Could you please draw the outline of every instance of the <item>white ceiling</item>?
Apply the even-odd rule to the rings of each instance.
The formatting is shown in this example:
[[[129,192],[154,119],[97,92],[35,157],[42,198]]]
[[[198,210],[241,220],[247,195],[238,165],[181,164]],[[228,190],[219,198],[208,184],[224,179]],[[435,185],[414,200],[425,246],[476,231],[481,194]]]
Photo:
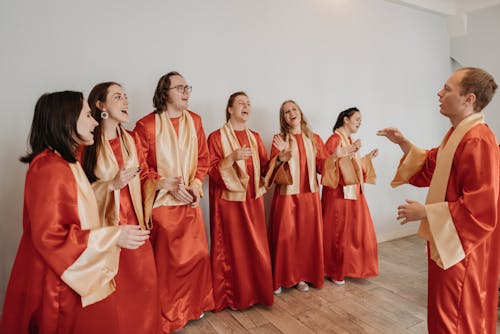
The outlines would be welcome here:
[[[472,11],[494,6],[500,5],[500,0],[387,0],[392,2],[427,11],[433,12],[445,16],[452,16],[464,14]]]

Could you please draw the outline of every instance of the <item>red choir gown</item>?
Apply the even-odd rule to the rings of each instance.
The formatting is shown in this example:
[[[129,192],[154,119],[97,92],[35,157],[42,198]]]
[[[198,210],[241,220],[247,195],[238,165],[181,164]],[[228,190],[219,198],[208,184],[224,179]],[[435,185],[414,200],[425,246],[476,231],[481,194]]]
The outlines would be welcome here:
[[[166,334],[183,327],[188,321],[199,318],[204,311],[211,310],[214,306],[208,246],[201,207],[192,208],[188,205],[180,206],[162,206],[154,208],[152,214],[153,225],[152,240],[158,276],[158,285],[161,309],[161,328]],[[151,113],[137,122],[135,130],[141,139],[142,147],[148,165],[151,170],[157,171],[157,165],[155,139],[155,113]],[[209,154],[201,119],[196,113],[189,112],[194,121],[198,142],[198,161],[196,173],[196,178],[203,181],[209,166]],[[178,133],[178,123],[176,118],[169,119]]]
[[[432,260],[428,258],[428,333],[464,333],[471,334],[482,333],[495,334],[497,322],[498,282],[500,267],[500,203],[499,199],[500,185],[500,158],[498,144],[495,137],[487,125],[482,124],[474,127],[466,133],[457,147],[454,157],[445,197],[451,216],[465,253],[465,259],[445,270],[441,268]],[[410,179],[408,183],[421,187],[429,186],[436,164],[437,149],[428,150],[423,168]]]
[[[303,281],[310,283],[317,288],[322,288],[324,281],[323,232],[322,210],[319,191],[312,193],[309,181],[306,156],[302,135],[294,135],[298,146],[300,170],[300,193],[292,195],[285,195],[280,193],[282,186],[276,184],[270,212],[269,232],[271,255],[273,267],[273,289],[275,290],[281,287],[289,288]],[[319,136],[314,135],[315,144],[317,149],[316,158],[317,171],[320,172],[325,156],[323,142]],[[273,144],[271,151],[271,160],[280,152]]]
[[[359,185],[356,185],[356,192],[357,200],[344,199],[343,187],[345,184],[341,174],[339,184],[335,189],[324,185],[322,195],[323,221],[325,276],[337,281],[343,281],[345,277],[362,278],[378,276],[377,242],[374,227],[365,197]],[[328,155],[334,154],[342,138],[335,132],[327,141],[325,145]]]
[[[78,321],[82,311],[82,297],[69,286],[62,279],[74,264],[79,262],[83,253],[98,245],[97,253],[105,256],[106,248],[116,248],[115,242],[120,231],[114,229],[116,235],[104,244],[96,244],[90,241],[96,230],[82,230],[77,183],[68,163],[58,154],[49,150],[44,150],[31,161],[26,175],[23,216],[23,232],[6,293],[0,326],[0,332],[4,334],[38,333],[43,334],[57,333],[62,334],[72,334],[79,329]],[[94,276],[87,279],[103,283],[112,281],[112,274],[108,271],[110,267],[105,266],[89,273]],[[117,320],[111,313],[108,321],[113,322]],[[100,332],[106,332],[109,326],[99,328]],[[79,278],[86,280],[83,275],[83,271]],[[112,232],[113,228],[104,228]],[[97,255],[94,259],[98,259],[102,255]],[[95,278],[96,272],[101,273]],[[88,272],[88,267],[82,269]],[[83,169],[80,174],[84,176]],[[91,191],[89,183],[87,188]]]
[[[79,329],[77,333],[102,333],[102,328],[106,328],[106,334],[125,334],[148,333],[157,334],[159,329],[159,307],[156,269],[151,241],[147,240],[145,244],[135,250],[121,249],[118,273],[115,277],[116,291],[109,297],[102,301],[84,308],[79,320]],[[128,185],[120,190],[119,225],[139,225],[134,209]],[[120,169],[124,167],[120,138],[118,137],[109,141],[117,162]],[[147,168],[139,144],[139,138],[130,132],[136,142],[137,154],[141,167],[141,178],[148,175]],[[114,316],[108,317],[111,313]]]
[[[229,201],[222,199],[222,190],[226,188],[219,169],[220,162],[224,157],[221,141],[221,129],[211,133],[208,139],[211,161],[209,172],[210,182],[209,190],[210,194],[211,257],[215,307],[216,312],[228,307],[235,309],[244,309],[256,304],[273,305],[273,299],[271,262],[266,227],[263,197],[255,198],[254,173],[252,158],[245,159],[246,171],[249,177],[245,202]],[[257,140],[261,167],[267,163],[267,152],[258,133],[252,131]],[[241,147],[251,147],[245,131],[234,131]]]

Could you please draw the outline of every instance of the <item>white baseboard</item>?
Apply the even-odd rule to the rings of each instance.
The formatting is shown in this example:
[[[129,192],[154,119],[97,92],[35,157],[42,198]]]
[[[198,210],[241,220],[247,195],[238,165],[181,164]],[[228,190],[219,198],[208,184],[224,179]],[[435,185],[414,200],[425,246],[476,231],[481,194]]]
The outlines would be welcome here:
[[[418,225],[410,228],[407,228],[400,230],[388,232],[377,234],[377,239],[378,243],[405,237],[408,236],[416,234],[418,230]]]

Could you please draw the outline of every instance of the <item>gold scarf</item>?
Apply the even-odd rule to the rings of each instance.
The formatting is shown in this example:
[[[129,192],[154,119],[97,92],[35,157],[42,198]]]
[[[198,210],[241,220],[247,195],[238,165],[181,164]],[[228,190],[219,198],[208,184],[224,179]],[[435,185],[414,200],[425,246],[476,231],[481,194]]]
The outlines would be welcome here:
[[[426,200],[426,209],[427,215],[437,216],[445,223],[430,225],[427,219],[422,220],[418,232],[419,236],[429,241],[431,257],[439,267],[446,269],[462,260],[465,256],[461,243],[451,217],[447,203],[445,200],[447,188],[454,156],[458,146],[465,134],[473,127],[484,122],[484,117],[483,113],[474,113],[461,121],[448,138],[444,138],[438,150],[436,160],[436,166],[430,184]],[[436,205],[443,202],[446,205]]]
[[[115,289],[115,283],[114,278],[118,271],[120,249],[117,244],[121,229],[117,226],[107,227],[103,227],[99,218],[99,213],[95,195],[85,173],[78,162],[74,163],[70,163],[69,166],[74,176],[77,188],[77,203],[81,229],[84,230],[91,230],[87,243],[87,247],[74,263],[65,270],[60,278],[81,296],[82,306],[84,307],[102,300],[111,294]]]
[[[281,195],[294,195],[300,192],[300,159],[298,144],[295,135],[289,135],[291,146],[291,158],[288,162],[290,172],[293,182],[289,185],[281,185],[280,192]],[[303,134],[302,137],[305,149],[310,190],[312,192],[319,192],[319,187],[316,174],[316,152],[313,143],[314,138],[312,139]]]
[[[222,198],[229,201],[245,201],[249,177],[246,170],[245,160],[240,160],[235,163],[227,174],[223,173],[222,172],[224,181],[228,190],[222,190]],[[244,129],[249,140],[251,151],[252,149],[252,160],[254,172],[254,184],[257,199],[267,191],[261,179],[260,162],[257,139],[249,129]],[[229,156],[234,151],[240,148],[240,144],[229,121],[221,129],[221,144],[224,156],[225,157]]]
[[[120,169],[113,151],[108,141],[101,135],[101,149],[98,153],[97,162],[95,169],[95,174],[99,180],[93,183],[92,187],[96,195],[98,202],[100,217],[103,222],[106,226],[114,226],[119,225],[120,209],[120,189],[109,191],[108,186]],[[117,131],[120,142],[121,153],[124,163],[124,168],[140,167],[134,140],[121,126],[118,126]],[[140,177],[136,175],[128,184],[129,189],[135,213],[139,223],[142,229],[151,229],[149,222],[145,222],[144,215],[141,191],[141,184]]]
[[[356,152],[351,156],[339,158],[335,158],[335,153],[325,160],[324,172],[322,180],[323,185],[335,188],[338,186],[340,178],[340,173],[342,175],[345,185],[343,188],[344,194],[344,198],[355,200],[357,199],[356,190],[356,185],[360,184],[360,191],[363,192],[364,188],[363,167],[366,171],[366,183],[370,183],[374,184],[376,181],[376,174],[370,157],[367,155],[361,159],[358,152]],[[341,148],[351,145],[349,138],[341,127],[334,132],[340,136],[341,140],[339,144]]]
[[[196,130],[193,119],[186,109],[180,117],[179,122],[178,135],[166,112],[159,113],[155,114],[155,137],[157,168],[158,174],[162,177],[176,177],[181,176],[187,186],[191,186],[195,184],[201,189],[201,182],[195,179],[195,174],[197,169],[198,157],[198,140]],[[166,206],[178,206],[187,204],[178,200],[165,189],[161,189],[158,193],[153,207]]]

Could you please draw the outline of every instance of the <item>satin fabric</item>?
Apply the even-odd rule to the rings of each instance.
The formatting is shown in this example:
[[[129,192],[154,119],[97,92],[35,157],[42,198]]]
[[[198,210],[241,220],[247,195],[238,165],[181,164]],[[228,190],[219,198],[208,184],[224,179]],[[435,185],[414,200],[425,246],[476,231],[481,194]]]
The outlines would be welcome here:
[[[270,212],[269,234],[271,255],[273,267],[273,289],[277,290],[280,286],[288,288],[295,285],[302,281],[308,282],[317,288],[322,288],[324,281],[323,232],[322,212],[319,191],[312,192],[309,180],[308,163],[302,135],[295,135],[298,157],[292,157],[296,162],[299,173],[299,180],[294,180],[298,185],[299,193],[291,195],[281,194],[283,186],[276,184]],[[315,160],[316,172],[320,172],[325,156],[323,143],[319,135],[314,135],[314,139],[317,150],[316,156],[310,157]],[[275,157],[279,152],[274,144],[271,149],[271,159]],[[319,188],[316,179],[312,189]]]
[[[82,310],[82,302],[79,295],[60,279],[61,275],[77,261],[86,248],[91,231],[81,229],[78,207],[77,184],[68,163],[57,154],[46,149],[34,158],[27,170],[24,197],[23,222],[23,233],[12,271],[6,294],[0,327],[0,332],[5,334],[34,333],[73,333],[77,328],[76,324]],[[102,270],[101,275],[107,276],[106,270]]]
[[[201,194],[202,192],[201,186],[202,180],[194,178],[197,170],[198,158],[198,137],[193,118],[189,112],[184,110],[180,117],[171,120],[166,112],[155,114],[155,127],[156,139],[155,143],[157,166],[158,174],[163,177],[174,177],[181,176],[185,184],[191,187],[195,186],[194,190]],[[160,189],[157,194],[153,207],[185,205],[165,189]]]
[[[224,157],[221,142],[221,129],[211,133],[208,139],[211,161],[209,172],[210,180],[210,215],[211,237],[211,261],[214,290],[215,310],[220,311],[227,307],[238,309],[244,309],[256,304],[273,305],[273,299],[271,263],[266,229],[263,196],[256,198],[252,158],[245,160],[246,172],[249,178],[245,202],[227,201],[222,198],[222,190],[228,190],[221,175],[220,167],[223,163]],[[251,131],[257,140],[261,171],[267,160],[267,153],[259,134]],[[250,147],[246,131],[234,131],[240,146]]]
[[[498,144],[494,135],[485,123],[474,127],[463,137],[455,152],[445,197],[465,254],[465,258],[445,271],[432,260],[428,259],[428,333],[458,333],[462,334],[495,333],[497,322],[498,279],[500,272],[500,229],[499,225],[500,204],[499,200],[500,184],[500,157]],[[421,187],[428,187],[436,166],[437,149],[432,149],[427,152],[427,157],[421,170],[410,179],[408,183]]]
[[[189,320],[198,319],[202,312],[210,310],[214,307],[209,253],[202,213],[200,207],[192,208],[188,205],[180,206],[161,206],[153,209],[152,216],[153,221],[152,240],[158,278],[158,285],[161,309],[161,328],[164,333],[170,333],[184,326]],[[155,114],[151,113],[137,122],[135,130],[139,135],[146,160],[150,169],[157,171],[155,121]],[[198,162],[195,175],[196,179],[203,180],[208,169],[209,161],[209,154],[205,136],[200,117],[196,114],[189,111],[190,115],[193,119],[198,139]],[[175,119],[169,119],[176,130],[178,124]]]
[[[231,166],[220,166],[224,168],[228,167],[229,171],[226,173],[224,181],[228,189],[223,191],[222,196],[223,199],[231,201],[245,201],[246,197],[246,193],[248,186],[249,176],[246,172],[246,162],[243,160],[238,160]],[[256,194],[256,198],[262,196],[267,190],[264,185],[263,179],[261,178],[260,161],[257,139],[249,129],[245,129],[247,141],[252,152],[251,161],[252,159],[254,189]],[[231,122],[228,121],[221,130],[221,144],[224,157],[229,155],[236,150],[241,148],[239,141],[232,127]]]
[[[357,200],[345,199],[343,191],[344,181],[341,174],[338,186],[334,188],[327,186],[323,186],[322,198],[324,249],[325,275],[333,280],[342,281],[346,277],[363,278],[372,277],[378,275],[377,241],[373,224],[365,197],[359,184],[354,185]],[[340,134],[334,133],[327,141],[325,145],[328,155],[334,154],[341,140]]]
[[[159,307],[156,268],[151,243],[148,239],[144,245],[135,250],[121,249],[118,273],[115,278],[116,290],[112,296],[104,301],[85,308],[80,315],[78,330],[74,333],[98,333],[101,328],[106,328],[106,334],[117,334],[158,333],[159,327]],[[128,185],[119,190],[119,225],[139,225],[129,187]],[[119,169],[124,168],[123,152],[128,150],[136,155],[140,164],[144,167],[144,159],[141,151],[137,149],[133,141],[128,141],[129,146],[125,151],[119,138],[108,141]],[[117,224],[114,220],[105,223],[108,224]],[[143,172],[147,171],[143,168]]]

